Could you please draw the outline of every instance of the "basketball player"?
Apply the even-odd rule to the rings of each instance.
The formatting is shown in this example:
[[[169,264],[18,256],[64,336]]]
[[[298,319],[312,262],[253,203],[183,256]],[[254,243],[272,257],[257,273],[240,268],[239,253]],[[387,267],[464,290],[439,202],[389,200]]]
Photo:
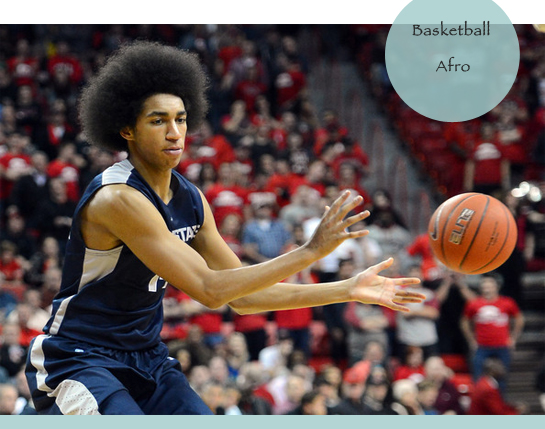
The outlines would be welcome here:
[[[34,339],[29,354],[26,372],[36,409],[42,414],[211,414],[210,410],[190,387],[177,361],[168,357],[167,348],[160,340],[163,289],[169,283],[211,309],[227,304],[240,313],[246,313],[320,305],[352,300],[383,305],[396,310],[408,311],[403,303],[419,302],[423,296],[398,290],[397,286],[420,282],[415,278],[388,279],[377,274],[392,264],[391,259],[370,268],[351,279],[334,283],[308,286],[278,283],[325,256],[346,239],[362,236],[365,232],[347,232],[347,227],[366,217],[368,212],[344,218],[361,203],[361,197],[347,204],[348,193],[343,194],[326,211],[313,237],[302,247],[262,264],[241,268],[241,263],[218,233],[209,205],[199,190],[174,170],[182,155],[186,131],[197,129],[206,112],[206,78],[195,55],[151,42],[137,42],[120,49],[83,91],[80,114],[84,131],[91,142],[109,150],[128,150],[129,158],[109,168],[91,182],[76,209],[67,249],[61,289],[54,301],[51,316],[42,334]]]

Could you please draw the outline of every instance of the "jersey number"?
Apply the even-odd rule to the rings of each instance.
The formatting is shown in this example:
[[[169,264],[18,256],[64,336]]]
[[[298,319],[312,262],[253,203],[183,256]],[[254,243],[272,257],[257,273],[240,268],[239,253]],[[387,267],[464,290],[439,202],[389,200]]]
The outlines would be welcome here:
[[[162,289],[166,288],[167,284],[167,283],[164,279],[157,275],[155,275],[150,281],[148,285],[148,291],[151,292],[156,292],[160,289]]]

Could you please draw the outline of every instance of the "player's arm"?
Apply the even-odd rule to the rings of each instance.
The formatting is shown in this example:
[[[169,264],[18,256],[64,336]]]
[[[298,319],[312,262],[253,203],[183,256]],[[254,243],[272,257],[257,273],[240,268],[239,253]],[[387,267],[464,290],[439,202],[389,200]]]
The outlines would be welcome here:
[[[270,287],[234,300],[228,304],[240,314],[318,306],[354,300],[374,304],[384,305],[397,310],[406,311],[406,308],[398,304],[419,301],[424,297],[421,295],[399,290],[398,285],[418,283],[419,279],[397,279],[391,280],[377,275],[379,271],[388,267],[393,262],[389,260],[377,265],[349,280],[327,283],[306,285],[302,284],[278,283]],[[201,195],[203,202],[205,220],[202,227],[192,243],[192,247],[207,261],[208,266],[218,270],[240,267],[240,262],[236,256],[222,238],[217,229],[209,206],[205,198]],[[369,213],[360,215],[364,217]]]
[[[180,290],[210,308],[216,308],[240,298],[271,286],[311,264],[329,253],[346,239],[362,236],[365,232],[346,232],[346,228],[365,217],[360,214],[345,219],[346,215],[360,203],[360,198],[344,205],[350,193],[345,193],[334,202],[324,215],[320,224],[312,238],[303,246],[269,261],[249,267],[221,269],[216,251],[211,249],[203,253],[206,261],[198,251],[183,242],[169,231],[163,219],[150,201],[138,191],[126,185],[110,185],[98,191],[86,207],[85,214],[86,221],[100,226],[118,241],[123,243],[152,271]],[[196,242],[196,246],[200,251],[205,244],[213,245],[205,234],[204,241]],[[342,299],[347,301],[350,297],[346,295]]]

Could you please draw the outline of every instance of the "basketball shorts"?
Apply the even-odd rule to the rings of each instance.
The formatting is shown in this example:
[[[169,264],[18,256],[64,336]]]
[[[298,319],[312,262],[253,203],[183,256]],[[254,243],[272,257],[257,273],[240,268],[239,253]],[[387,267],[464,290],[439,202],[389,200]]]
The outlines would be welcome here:
[[[149,350],[127,352],[100,347],[56,336],[40,335],[33,340],[30,346],[27,361],[26,374],[35,407],[40,414],[54,414],[77,415],[81,414],[128,415],[165,415],[212,414],[210,410],[190,386],[182,371],[178,361],[169,357],[167,347],[162,343]]]

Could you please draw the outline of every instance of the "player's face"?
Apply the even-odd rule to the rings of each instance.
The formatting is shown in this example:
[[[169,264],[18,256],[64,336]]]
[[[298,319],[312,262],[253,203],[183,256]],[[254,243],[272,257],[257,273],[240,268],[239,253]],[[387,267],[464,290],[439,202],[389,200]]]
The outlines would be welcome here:
[[[157,94],[147,98],[143,104],[142,110],[137,119],[134,129],[127,130],[126,134],[122,134],[128,141],[131,159],[137,158],[140,162],[159,169],[170,169],[176,167],[180,161],[184,148],[184,143],[187,130],[187,113],[182,99],[174,95],[168,94]]]

